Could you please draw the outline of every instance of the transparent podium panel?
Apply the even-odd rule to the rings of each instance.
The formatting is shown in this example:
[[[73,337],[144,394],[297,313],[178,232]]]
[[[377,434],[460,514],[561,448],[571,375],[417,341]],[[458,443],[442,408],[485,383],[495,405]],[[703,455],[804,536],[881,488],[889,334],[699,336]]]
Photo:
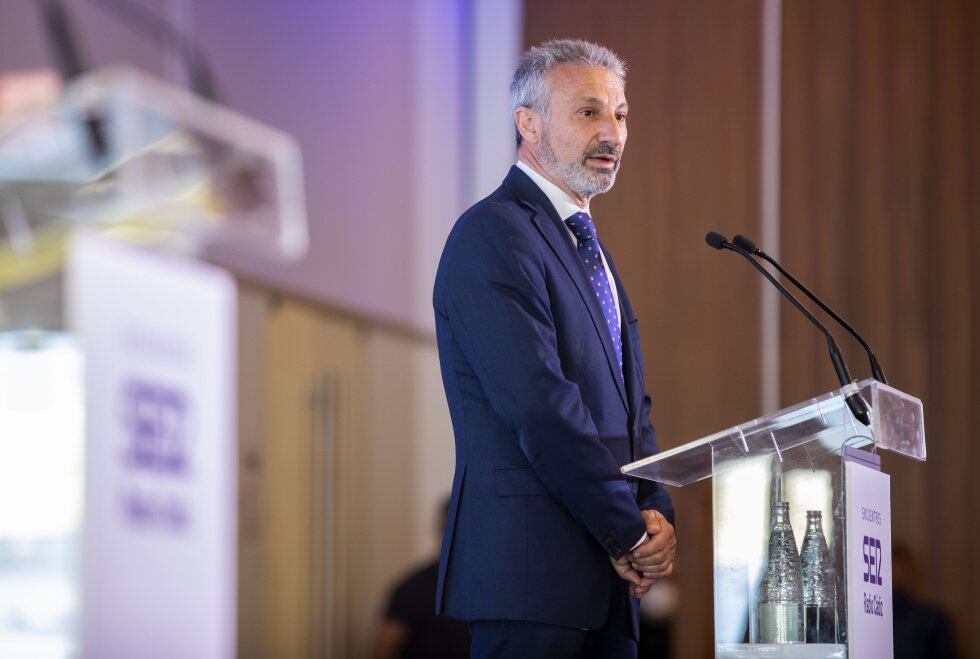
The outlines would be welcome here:
[[[677,486],[683,486],[724,472],[757,457],[779,456],[798,446],[809,455],[816,456],[839,450],[844,444],[857,448],[872,444],[923,462],[926,458],[924,427],[921,400],[875,380],[867,379],[757,419],[627,465],[621,469],[624,474]],[[870,408],[871,426],[865,426],[854,417],[846,403],[846,398],[857,395]]]
[[[783,658],[828,658],[848,656],[847,507],[845,499],[845,461],[855,461],[877,470],[879,447],[922,461],[926,457],[921,403],[916,398],[873,380],[866,380],[623,467],[623,473],[680,487],[709,477],[713,478],[714,598],[716,658],[778,657]],[[845,399],[858,396],[869,412],[870,426],[857,421]]]
[[[817,456],[800,446],[767,456],[761,456],[715,476],[713,483],[715,635],[721,657],[829,657],[846,656],[845,570],[842,465],[840,453],[828,450]],[[803,563],[804,540],[811,557],[809,563],[816,563],[817,570]],[[778,527],[779,506],[783,506],[786,523],[781,532]],[[822,547],[812,552],[815,534],[823,537]],[[790,652],[788,645],[804,646]],[[819,534],[811,533],[813,525],[819,527]]]
[[[92,72],[73,82],[56,105],[0,124],[0,215],[12,246],[23,251],[74,224],[97,225],[138,240],[173,245],[197,253],[211,247],[270,258],[291,259],[300,257],[307,248],[307,227],[300,150],[293,137],[141,72],[123,67]]]

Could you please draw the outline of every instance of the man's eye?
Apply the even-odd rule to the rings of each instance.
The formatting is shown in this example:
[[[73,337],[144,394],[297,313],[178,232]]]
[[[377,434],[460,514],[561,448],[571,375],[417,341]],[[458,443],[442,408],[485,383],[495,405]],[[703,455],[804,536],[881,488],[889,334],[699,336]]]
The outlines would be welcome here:
[[[620,121],[625,121],[626,119],[626,115],[624,114],[618,114],[617,116],[617,120]]]
[[[586,109],[581,111],[581,115],[589,117],[594,116],[594,111],[590,109]]]

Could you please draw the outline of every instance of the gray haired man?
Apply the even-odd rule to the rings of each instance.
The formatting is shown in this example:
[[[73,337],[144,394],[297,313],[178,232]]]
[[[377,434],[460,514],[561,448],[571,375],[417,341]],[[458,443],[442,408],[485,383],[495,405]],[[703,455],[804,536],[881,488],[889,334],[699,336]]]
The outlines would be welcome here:
[[[672,501],[661,485],[625,481],[618,467],[658,451],[644,385],[638,323],[608,251],[602,246],[588,208],[591,198],[612,188],[626,143],[625,65],[602,45],[562,39],[530,49],[523,57],[510,88],[519,158],[499,189],[463,214],[449,236],[438,269],[433,297],[441,368],[456,439],[456,470],[440,561],[437,611],[468,621],[472,632],[471,657],[635,658],[638,638],[637,603],[655,581],[672,573],[675,550]]]

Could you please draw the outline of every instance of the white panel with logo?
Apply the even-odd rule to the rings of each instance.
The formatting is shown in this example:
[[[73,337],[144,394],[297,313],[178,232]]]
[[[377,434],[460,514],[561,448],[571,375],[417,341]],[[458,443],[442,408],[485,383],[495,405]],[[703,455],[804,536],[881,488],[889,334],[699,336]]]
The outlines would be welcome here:
[[[847,543],[848,617],[848,632],[849,656],[857,658],[872,657],[879,659],[890,659],[893,655],[891,546],[890,477],[886,474],[856,462],[845,462]]]
[[[86,453],[82,629],[84,657],[116,657],[226,659],[235,655],[236,494],[236,288],[229,274],[211,266],[85,235],[73,240],[67,272],[71,320],[81,339],[85,360]]]

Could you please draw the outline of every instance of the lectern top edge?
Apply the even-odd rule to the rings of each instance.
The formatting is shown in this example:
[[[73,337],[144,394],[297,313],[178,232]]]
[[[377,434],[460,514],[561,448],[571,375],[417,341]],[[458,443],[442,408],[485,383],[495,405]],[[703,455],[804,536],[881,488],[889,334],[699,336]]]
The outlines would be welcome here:
[[[742,424],[724,430],[622,467],[623,474],[678,486],[687,485],[724,472],[757,457],[774,456],[781,461],[788,450],[803,447],[791,454],[793,460],[806,460],[837,451],[844,445],[859,448],[871,444],[920,461],[926,458],[922,404],[918,398],[872,379],[866,379]],[[856,420],[844,400],[855,392],[863,397],[872,411],[871,428],[867,427]]]

